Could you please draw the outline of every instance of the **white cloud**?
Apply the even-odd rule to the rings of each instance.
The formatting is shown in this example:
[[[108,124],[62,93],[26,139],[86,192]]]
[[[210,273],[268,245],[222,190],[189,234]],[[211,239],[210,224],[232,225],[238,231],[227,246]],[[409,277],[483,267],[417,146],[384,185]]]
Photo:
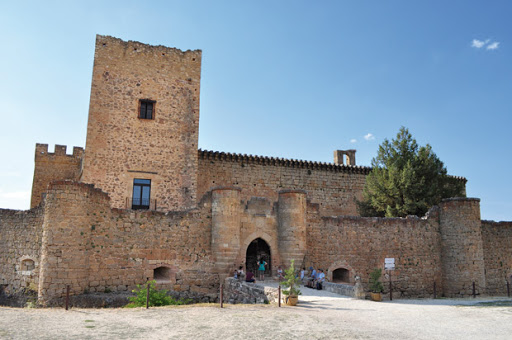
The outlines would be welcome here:
[[[471,46],[480,49],[478,48],[482,48],[483,46],[489,42],[489,40],[483,41],[477,39],[473,39],[472,44]]]
[[[498,42],[494,42],[490,44],[485,48],[488,50],[493,50],[498,49],[500,43]]]
[[[353,144],[357,142],[357,140],[355,139],[351,139],[350,142],[351,143]]]
[[[485,45],[487,51],[488,50],[494,50],[499,48],[499,46],[500,42],[493,41],[492,43],[490,39],[484,40],[486,41],[475,39],[473,39],[471,45],[473,47],[479,49],[484,47]]]
[[[368,133],[368,134],[364,136],[364,139],[368,141],[374,140],[375,138],[375,137],[372,133]]]

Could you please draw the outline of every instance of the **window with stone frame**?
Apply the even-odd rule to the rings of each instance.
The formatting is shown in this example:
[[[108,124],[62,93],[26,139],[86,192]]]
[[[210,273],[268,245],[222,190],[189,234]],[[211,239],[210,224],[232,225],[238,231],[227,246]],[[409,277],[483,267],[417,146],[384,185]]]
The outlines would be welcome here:
[[[147,99],[141,99],[139,102],[139,114],[138,118],[143,119],[151,120],[154,119],[155,113],[155,111],[156,101]]]
[[[151,180],[147,179],[134,179],[133,184],[132,207],[133,210],[145,209],[149,209],[150,207],[151,184]]]
[[[31,271],[35,269],[35,263],[33,260],[29,259],[26,259],[21,262],[21,270],[24,271]]]

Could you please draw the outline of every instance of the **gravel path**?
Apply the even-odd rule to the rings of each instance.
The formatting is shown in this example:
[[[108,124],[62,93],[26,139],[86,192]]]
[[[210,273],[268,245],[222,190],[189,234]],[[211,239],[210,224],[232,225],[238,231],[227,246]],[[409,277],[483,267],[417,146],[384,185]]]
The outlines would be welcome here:
[[[402,300],[379,303],[342,297],[336,294],[304,288],[298,306],[279,308],[275,305],[227,305],[221,310],[218,305],[180,306],[143,309],[72,309],[68,311],[61,309],[26,309],[0,307],[0,339],[188,339],[193,338],[238,339],[247,337],[251,339],[395,339],[512,339],[512,307],[484,307],[474,306],[475,302],[490,301],[490,299],[439,300]]]

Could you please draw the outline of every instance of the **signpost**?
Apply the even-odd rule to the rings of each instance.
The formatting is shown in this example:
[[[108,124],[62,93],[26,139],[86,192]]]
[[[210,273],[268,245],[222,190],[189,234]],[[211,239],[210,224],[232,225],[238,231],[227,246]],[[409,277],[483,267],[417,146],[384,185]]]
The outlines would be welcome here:
[[[385,258],[385,270],[394,270],[395,268],[395,258]]]
[[[391,275],[391,271],[395,269],[395,258],[385,258],[385,265],[384,263],[385,270],[389,271],[389,287],[390,297],[390,301],[392,301],[392,286]]]

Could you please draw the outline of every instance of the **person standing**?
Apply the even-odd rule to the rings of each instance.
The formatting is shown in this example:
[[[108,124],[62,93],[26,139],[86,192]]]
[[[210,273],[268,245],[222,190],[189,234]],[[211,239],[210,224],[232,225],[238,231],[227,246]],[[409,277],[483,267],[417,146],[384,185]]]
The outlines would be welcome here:
[[[259,278],[262,281],[264,281],[264,278],[265,268],[267,264],[266,260],[265,262],[263,257],[257,263],[258,266]]]

